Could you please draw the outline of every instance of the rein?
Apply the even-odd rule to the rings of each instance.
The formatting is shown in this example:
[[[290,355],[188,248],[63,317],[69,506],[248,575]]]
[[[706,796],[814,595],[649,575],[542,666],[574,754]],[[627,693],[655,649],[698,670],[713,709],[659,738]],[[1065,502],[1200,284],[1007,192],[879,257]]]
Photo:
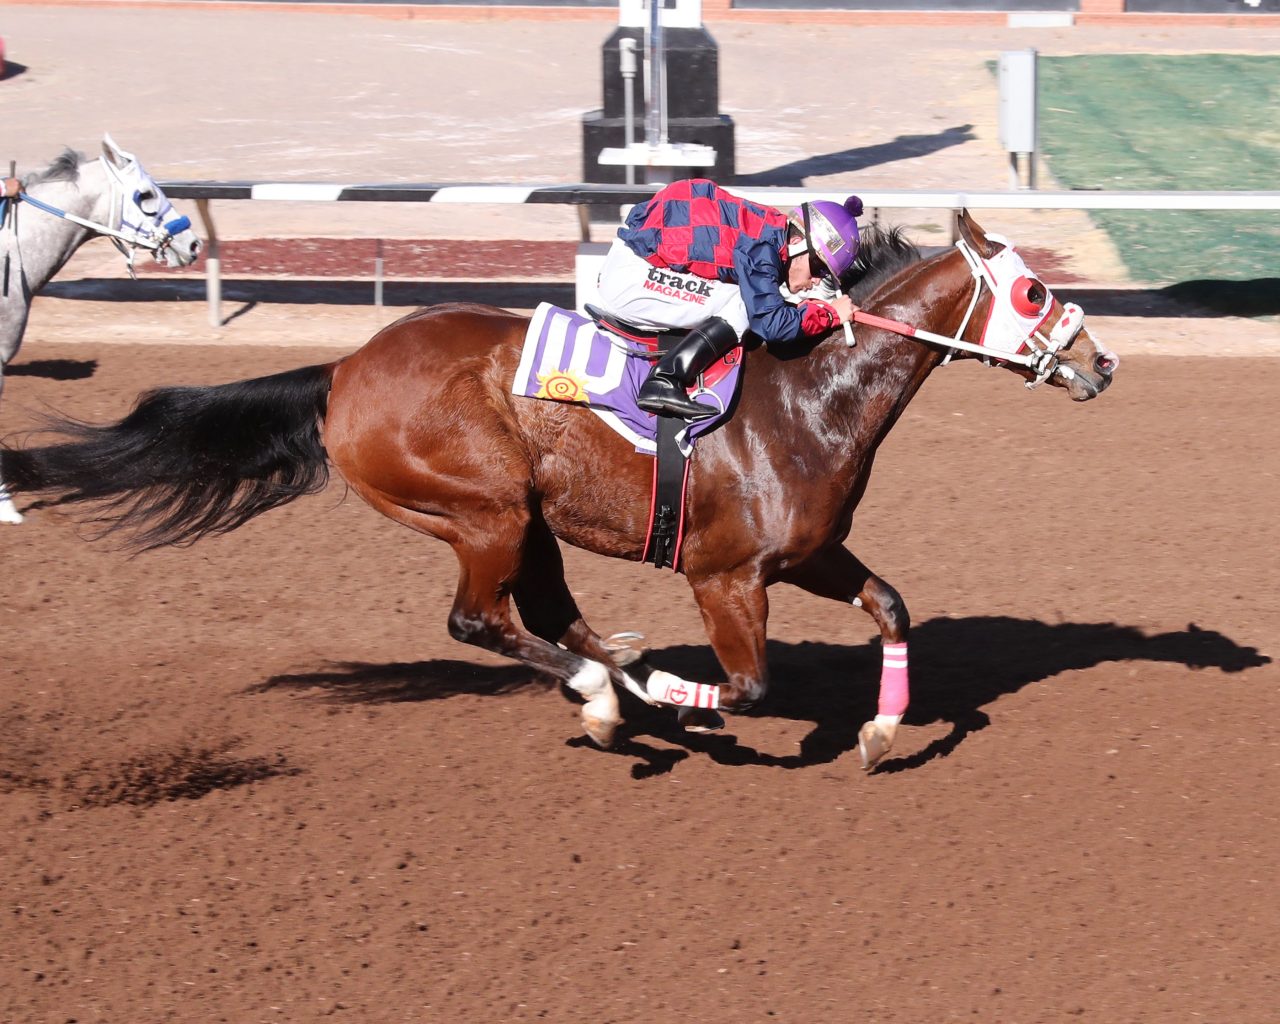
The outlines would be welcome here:
[[[1015,352],[966,341],[962,339],[981,296],[984,284],[991,293],[993,304],[999,299],[996,283],[987,267],[962,239],[954,243],[965,258],[974,281],[974,291],[963,320],[953,337],[948,337],[858,309],[852,314],[854,322],[948,348],[943,364],[949,362],[956,349],[980,355],[986,365],[991,365],[993,360],[1012,363],[1029,368],[1037,376],[1023,385],[1032,390],[1056,372],[1069,379],[1075,374],[1069,367],[1059,365],[1058,353],[1070,345],[1083,327],[1084,314],[1080,307],[1072,303],[1064,304],[1065,313],[1046,338],[1040,326],[1033,330]],[[852,348],[855,342],[851,325],[846,321],[843,325],[847,345]]]

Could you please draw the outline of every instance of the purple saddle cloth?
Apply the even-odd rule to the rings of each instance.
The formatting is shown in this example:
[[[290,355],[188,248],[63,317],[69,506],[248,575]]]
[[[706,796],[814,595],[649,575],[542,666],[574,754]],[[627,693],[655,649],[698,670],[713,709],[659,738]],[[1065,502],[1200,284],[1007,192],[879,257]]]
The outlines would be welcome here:
[[[655,455],[657,418],[636,405],[637,394],[651,367],[642,344],[604,330],[592,320],[576,312],[542,302],[533,314],[511,390],[514,395],[582,404],[635,446],[637,451]],[[740,379],[742,348],[736,348],[703,375],[704,388],[692,393],[695,400],[719,411],[715,416],[693,422],[676,438],[687,455],[696,439],[724,421]]]

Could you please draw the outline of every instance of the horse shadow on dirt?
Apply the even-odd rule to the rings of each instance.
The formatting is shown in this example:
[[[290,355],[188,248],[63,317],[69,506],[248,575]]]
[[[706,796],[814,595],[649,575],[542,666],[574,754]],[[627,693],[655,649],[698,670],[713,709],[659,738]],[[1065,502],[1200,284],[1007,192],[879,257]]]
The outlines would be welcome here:
[[[890,759],[875,769],[882,773],[905,771],[949,755],[970,735],[987,727],[991,720],[982,708],[1007,694],[1065,673],[1109,663],[1158,662],[1236,673],[1270,664],[1273,659],[1216,631],[1189,624],[1185,630],[1148,635],[1137,628],[1110,623],[1053,623],[999,616],[933,619],[913,627],[911,638],[913,685],[906,725],[950,724],[951,731],[913,754]],[[748,714],[811,722],[814,726],[794,754],[774,755],[740,743],[732,733],[732,716],[724,733],[693,734],[678,726],[670,709],[649,707],[623,693],[625,722],[609,754],[635,759],[632,774],[636,779],[667,773],[692,753],[701,753],[721,764],[805,768],[831,763],[857,747],[857,729],[874,714],[881,659],[878,639],[865,645],[769,641],[767,654],[773,686],[764,703]],[[554,684],[518,665],[494,667],[445,658],[435,661],[380,664],[339,662],[313,672],[273,676],[245,691],[258,694],[281,689],[316,690],[315,700],[348,704],[378,704],[441,700],[464,694],[496,697],[535,687],[553,690]],[[689,645],[652,651],[651,663],[690,679],[711,680],[722,675],[710,647]],[[572,746],[592,746],[585,736],[566,741]],[[641,738],[657,739],[672,747],[654,747]]]
[[[17,377],[21,376],[36,377],[60,381],[91,379],[98,367],[98,360],[59,359],[39,359],[11,364],[4,368],[4,375],[8,377]]]
[[[972,124],[949,127],[934,134],[900,135],[891,141],[808,157],[759,172],[734,176],[733,185],[761,187],[771,186],[788,187],[802,187],[808,178],[855,172],[882,164],[920,157],[976,139]]]
[[[1223,317],[1272,318],[1280,316],[1280,278],[1269,277],[1235,281],[1208,279],[1187,280],[1162,287],[1134,288],[1088,287],[1067,283],[1054,291],[1064,301],[1073,301],[1096,316],[1177,318],[1191,320]],[[1037,251],[1035,265],[1050,278],[1057,267],[1045,266],[1046,261]]]

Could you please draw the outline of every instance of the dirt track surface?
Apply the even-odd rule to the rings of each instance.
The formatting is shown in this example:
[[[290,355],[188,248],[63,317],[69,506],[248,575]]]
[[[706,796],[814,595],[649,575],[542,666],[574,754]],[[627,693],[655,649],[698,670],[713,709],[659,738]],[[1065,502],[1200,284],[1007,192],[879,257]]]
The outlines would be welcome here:
[[[7,880],[0,924],[0,1019],[13,1022],[504,1021],[1003,1021],[1274,1021],[1280,944],[1275,932],[1280,688],[1276,547],[1269,538],[1280,488],[1271,417],[1278,393],[1271,360],[1129,357],[1112,391],[1085,407],[971,364],[938,371],[885,445],[849,545],[900,589],[912,608],[914,701],[895,756],[871,777],[857,771],[856,727],[873,712],[880,654],[863,613],[781,588],[772,592],[770,701],[714,738],[690,738],[628,702],[629,732],[615,752],[597,752],[578,737],[577,706],[515,666],[449,640],[444,625],[456,577],[452,553],[386,521],[338,486],[194,548],[125,559],[46,510],[0,532],[9,634],[0,720],[0,873]],[[5,394],[6,434],[48,404],[95,420],[117,416],[148,385],[226,381],[334,358],[333,348],[31,344],[11,371]],[[569,551],[569,583],[596,629],[645,631],[659,664],[698,679],[717,676],[691,596],[681,577]]]
[[[7,642],[0,700],[0,1020],[3,1024],[593,1021],[1093,1022],[1276,1021],[1280,603],[1274,521],[1280,478],[1274,417],[1276,324],[1167,308],[1115,291],[1074,295],[1124,362],[1115,388],[1086,407],[970,364],[947,368],[928,383],[884,447],[849,545],[900,589],[912,610],[914,701],[894,757],[869,778],[856,770],[856,727],[874,711],[880,657],[867,616],[784,588],[771,593],[771,699],[718,737],[692,738],[630,703],[625,741],[608,754],[581,741],[577,706],[518,667],[450,640],[444,627],[457,571],[450,551],[386,522],[340,486],[191,549],[125,559],[46,510],[0,532]],[[22,169],[44,165],[66,144],[91,150],[105,127],[163,179],[578,181],[580,114],[599,105],[602,25],[424,23],[209,7],[197,11],[6,7],[6,55],[27,69],[3,83],[10,150]],[[817,187],[1004,188],[994,81],[982,61],[1004,49],[1274,52],[1277,30],[822,30],[835,50],[912,58],[852,61],[840,71],[850,104],[762,70],[812,59],[812,27],[711,26],[722,52],[722,107],[736,119],[742,174]],[[35,306],[25,348],[6,376],[0,435],[13,435],[49,405],[89,420],[119,417],[144,387],[235,380],[335,358],[404,310],[343,298],[336,283],[248,280],[229,262],[225,326],[208,327],[194,279],[180,301],[132,301],[113,248],[88,245]],[[576,240],[571,210],[254,202],[214,204],[224,241],[303,237]],[[566,551],[570,586],[598,631],[643,630],[660,665],[700,680],[718,677],[692,598],[681,577]],[[1025,246],[1062,254],[1061,280],[1123,286],[1115,255],[1083,214],[980,216]],[[562,272],[532,281],[436,281],[426,299],[480,298],[521,309],[540,298],[571,302]],[[920,242],[946,240],[938,215],[902,212]],[[133,54],[142,39],[164,74],[84,53]],[[143,275],[137,297],[171,284]]]

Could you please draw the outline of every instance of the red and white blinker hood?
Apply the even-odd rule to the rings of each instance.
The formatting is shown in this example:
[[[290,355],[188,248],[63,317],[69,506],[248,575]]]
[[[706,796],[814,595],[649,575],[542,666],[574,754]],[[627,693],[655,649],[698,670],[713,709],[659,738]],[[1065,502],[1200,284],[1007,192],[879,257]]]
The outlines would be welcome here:
[[[993,257],[981,260],[983,275],[992,293],[992,298],[979,342],[985,348],[1006,352],[1022,352],[1027,348],[1029,339],[1040,332],[1052,314],[1054,299],[1049,289],[1032,274],[1014,247],[1000,236],[988,235],[989,240],[1004,243],[1004,248]],[[1034,293],[1043,296],[1039,305],[1031,297]]]

